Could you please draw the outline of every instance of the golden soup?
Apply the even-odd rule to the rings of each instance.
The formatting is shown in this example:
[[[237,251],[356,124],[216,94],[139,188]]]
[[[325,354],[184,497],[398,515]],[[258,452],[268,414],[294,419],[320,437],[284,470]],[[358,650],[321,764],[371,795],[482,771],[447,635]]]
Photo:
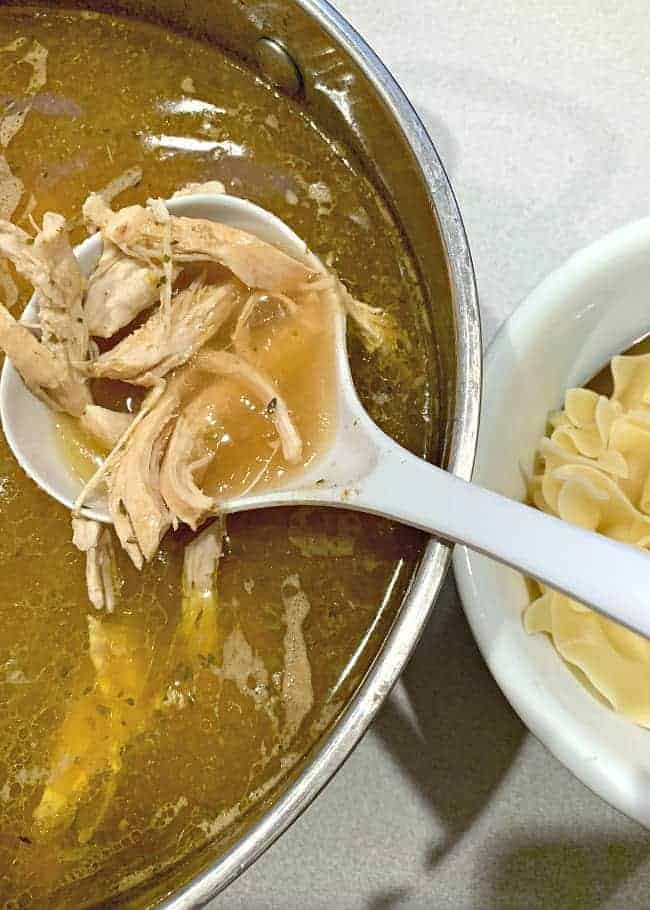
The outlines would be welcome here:
[[[204,654],[184,643],[180,625],[182,550],[189,537],[183,530],[167,536],[157,556],[139,573],[119,554],[124,583],[120,604],[112,617],[93,612],[87,599],[82,556],[71,544],[69,514],[34,486],[21,472],[0,435],[0,888],[2,907],[75,907],[130,900],[129,889],[213,840],[216,853],[260,801],[268,798],[337,714],[360,681],[392,621],[423,549],[422,535],[364,515],[310,509],[272,510],[229,518],[226,553],[220,564],[216,628],[205,630]],[[393,350],[368,353],[352,327],[349,346],[356,383],[370,414],[401,443],[421,454],[436,445],[437,398],[419,288],[407,250],[386,206],[352,158],[317,127],[303,111],[215,48],[153,25],[98,14],[0,7],[0,119],[26,113],[0,164],[23,190],[13,219],[24,224],[51,209],[77,219],[84,198],[133,166],[143,168],[143,182],[119,196],[117,206],[168,196],[185,183],[212,180],[278,213],[365,302],[385,308],[400,325],[400,338]],[[46,50],[46,84],[30,93],[31,63],[24,58],[37,48]],[[88,651],[100,626],[109,655],[99,675]],[[54,824],[42,824],[46,787]],[[18,314],[30,291],[19,281]],[[227,473],[215,479],[215,490],[230,482]],[[240,421],[232,421],[231,432],[246,434]],[[84,239],[79,226],[72,240]]]

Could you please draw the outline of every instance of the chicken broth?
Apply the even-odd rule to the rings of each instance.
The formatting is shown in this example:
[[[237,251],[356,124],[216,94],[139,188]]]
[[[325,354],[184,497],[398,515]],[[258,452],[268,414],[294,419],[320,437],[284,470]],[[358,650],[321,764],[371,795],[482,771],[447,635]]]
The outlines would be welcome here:
[[[285,482],[295,473],[304,469],[323,452],[331,438],[336,419],[336,399],[333,313],[323,313],[322,300],[302,304],[297,313],[281,313],[252,328],[247,345],[253,363],[274,378],[279,392],[287,404],[303,443],[301,456],[298,464],[290,464],[284,457],[269,419],[268,404],[256,402],[237,388],[234,395],[227,395],[217,384],[212,401],[217,426],[210,441],[215,457],[206,472],[202,485],[210,494],[222,499],[240,494],[255,482],[256,491]],[[221,401],[235,403],[231,407],[219,405]]]
[[[75,907],[141,902],[138,891],[154,874],[183,867],[209,842],[214,856],[233,842],[259,808],[274,796],[353,693],[386,634],[422,552],[424,538],[416,532],[367,516],[315,509],[282,509],[235,516],[228,521],[216,592],[182,583],[182,566],[193,537],[185,528],[167,535],[155,556],[138,572],[123,553],[116,554],[123,583],[114,615],[93,612],[88,602],[83,555],[71,544],[69,514],[23,476],[2,437],[0,444],[0,686],[0,904],[13,907]],[[397,440],[418,453],[437,452],[438,402],[419,289],[406,248],[382,200],[343,148],[327,139],[300,109],[213,47],[144,23],[91,13],[2,6],[0,12],[1,126],[4,153],[0,157],[0,209],[25,227],[51,209],[76,224],[73,241],[84,239],[79,210],[86,196],[135,166],[143,169],[142,182],[120,194],[115,207],[169,195],[188,182],[221,181],[228,192],[245,196],[279,214],[340,276],[357,297],[387,310],[398,328],[393,345],[370,352],[353,325],[348,344],[356,385],[370,414]],[[285,469],[267,413],[230,379],[197,388],[215,432],[207,442],[217,453],[204,478],[218,496],[248,484],[253,461],[271,475]],[[245,342],[266,368],[272,365],[308,444],[303,455],[307,461],[330,432],[329,363],[312,368],[324,350],[317,330],[298,355],[279,357],[295,318],[278,308],[270,322],[252,321]],[[31,290],[9,269],[0,267],[0,299],[19,313]],[[122,386],[96,383],[107,404],[125,402],[132,393]],[[243,472],[240,452],[253,434],[259,447]],[[80,471],[86,459],[74,437]],[[278,344],[264,345],[270,332]]]

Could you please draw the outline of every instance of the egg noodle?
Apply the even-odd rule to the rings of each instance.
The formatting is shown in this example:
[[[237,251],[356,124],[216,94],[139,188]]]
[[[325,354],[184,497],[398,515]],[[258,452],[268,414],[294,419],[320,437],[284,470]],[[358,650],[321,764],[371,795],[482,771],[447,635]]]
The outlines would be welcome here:
[[[540,443],[533,476],[529,480],[529,499],[540,509],[572,523],[650,551],[650,355],[615,357],[610,366],[615,387],[611,399],[588,389],[571,389],[566,393],[564,410],[549,415],[550,433]],[[616,712],[643,726],[650,727],[650,642],[561,594],[542,586],[541,593],[524,611],[524,626],[529,633],[547,633],[563,659],[580,670]]]

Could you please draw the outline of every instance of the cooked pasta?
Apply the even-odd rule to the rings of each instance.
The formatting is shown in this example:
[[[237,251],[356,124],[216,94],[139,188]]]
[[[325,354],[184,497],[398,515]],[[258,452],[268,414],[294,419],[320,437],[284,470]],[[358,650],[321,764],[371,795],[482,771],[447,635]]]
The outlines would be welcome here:
[[[566,393],[564,410],[549,415],[549,435],[541,440],[528,496],[536,507],[569,522],[650,551],[650,354],[614,357],[611,366],[614,388],[610,398],[585,388],[571,389]],[[524,626],[529,633],[547,633],[563,660],[579,669],[616,712],[645,727],[650,727],[650,642],[565,596],[542,586],[541,593],[524,611]]]

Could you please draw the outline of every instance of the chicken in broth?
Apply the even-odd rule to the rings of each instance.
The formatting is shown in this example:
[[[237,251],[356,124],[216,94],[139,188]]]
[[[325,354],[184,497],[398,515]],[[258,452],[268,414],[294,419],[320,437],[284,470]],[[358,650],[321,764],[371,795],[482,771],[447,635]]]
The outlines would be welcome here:
[[[185,407],[167,451],[186,450],[201,477],[201,487],[216,503],[284,481],[297,471],[304,470],[326,448],[336,421],[335,319],[340,306],[331,288],[336,284],[325,276],[323,292],[304,288],[292,298],[282,293],[248,288],[230,275],[216,274],[209,281],[205,272],[174,295],[168,324],[163,307],[127,336],[122,332],[119,341],[90,363],[87,371],[95,380],[92,393],[96,401],[111,404],[110,410],[94,404],[76,420],[61,414],[57,419],[64,454],[82,479],[89,480],[130,423],[140,382],[146,388],[185,361],[191,365],[181,376]],[[163,462],[163,486],[172,477]],[[88,296],[91,300],[94,279],[91,275]],[[194,357],[199,345],[204,345],[202,356]]]
[[[0,905],[10,907],[136,906],[160,894],[227,848],[278,793],[354,692],[389,629],[422,551],[424,539],[413,531],[368,516],[308,508],[269,510],[220,519],[218,503],[236,492],[280,480],[307,464],[327,445],[334,422],[329,291],[347,312],[352,372],[365,407],[387,432],[420,455],[437,451],[438,398],[421,293],[408,252],[384,203],[347,151],[325,135],[302,110],[212,46],[152,25],[93,12],[0,6],[0,342],[34,392],[55,409],[63,448],[83,479],[112,494],[115,530],[76,519],[27,480],[0,437]],[[209,229],[167,221],[155,201],[198,189],[247,197],[284,219],[323,261],[330,285],[303,273],[291,288],[241,272],[234,260],[189,262],[163,252],[163,239]],[[89,282],[79,281],[69,250],[91,227],[103,231],[104,254]],[[39,335],[15,324],[35,284],[42,299]],[[143,450],[160,473],[160,486],[139,484]],[[144,488],[151,511],[140,523],[139,496]]]

